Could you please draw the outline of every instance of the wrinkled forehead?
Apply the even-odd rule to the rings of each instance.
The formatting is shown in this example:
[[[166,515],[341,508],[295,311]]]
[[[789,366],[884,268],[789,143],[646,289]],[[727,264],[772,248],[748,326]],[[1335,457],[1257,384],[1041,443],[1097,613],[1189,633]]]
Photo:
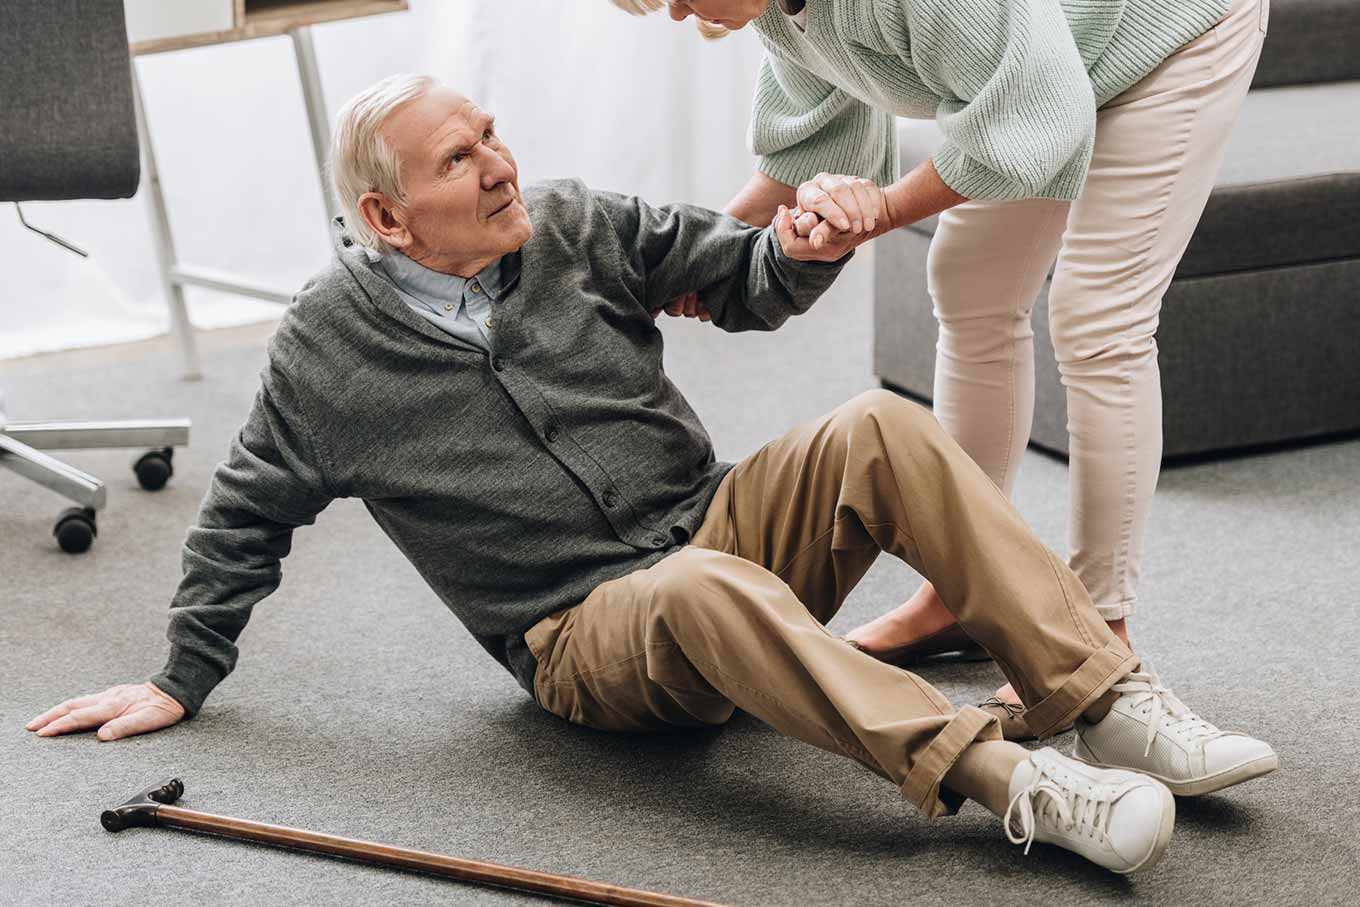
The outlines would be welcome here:
[[[472,100],[445,86],[435,86],[426,94],[398,107],[383,123],[381,130],[385,139],[403,163],[403,168],[422,162],[428,163],[440,158],[447,149],[462,143],[475,142],[491,118]]]

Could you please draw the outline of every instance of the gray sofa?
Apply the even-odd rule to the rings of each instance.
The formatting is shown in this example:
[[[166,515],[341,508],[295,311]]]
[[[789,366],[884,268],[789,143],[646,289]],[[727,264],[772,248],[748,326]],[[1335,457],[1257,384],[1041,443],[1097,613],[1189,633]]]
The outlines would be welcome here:
[[[1164,301],[1158,339],[1164,402],[1164,457],[1169,460],[1360,431],[1360,2],[1356,0],[1274,0],[1266,48],[1212,196]],[[884,385],[928,402],[931,398],[937,330],[926,288],[925,263],[935,218],[876,240],[874,369]],[[1035,308],[1036,407],[1032,444],[1063,456],[1067,453],[1066,406],[1047,329],[1047,284]],[[930,156],[940,142],[934,123],[901,121],[900,138],[903,172]]]

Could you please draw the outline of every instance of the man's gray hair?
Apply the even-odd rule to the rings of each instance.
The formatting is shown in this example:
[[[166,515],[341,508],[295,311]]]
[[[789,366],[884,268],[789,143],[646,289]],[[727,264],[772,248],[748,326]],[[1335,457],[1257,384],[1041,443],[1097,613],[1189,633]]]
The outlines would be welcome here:
[[[376,191],[385,194],[396,204],[405,204],[399,157],[383,137],[381,127],[386,118],[402,104],[425,95],[436,81],[428,75],[399,74],[385,78],[351,98],[338,112],[332,142],[330,168],[336,197],[349,233],[364,247],[380,253],[392,252],[392,248],[366,223],[358,209],[358,200],[367,192]]]

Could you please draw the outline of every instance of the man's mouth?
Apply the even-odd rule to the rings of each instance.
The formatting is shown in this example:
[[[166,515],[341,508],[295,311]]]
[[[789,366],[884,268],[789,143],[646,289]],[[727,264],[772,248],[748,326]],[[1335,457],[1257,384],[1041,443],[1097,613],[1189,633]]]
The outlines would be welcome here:
[[[513,197],[512,197],[502,205],[491,212],[488,216],[488,218],[493,217],[506,210],[517,200]]]

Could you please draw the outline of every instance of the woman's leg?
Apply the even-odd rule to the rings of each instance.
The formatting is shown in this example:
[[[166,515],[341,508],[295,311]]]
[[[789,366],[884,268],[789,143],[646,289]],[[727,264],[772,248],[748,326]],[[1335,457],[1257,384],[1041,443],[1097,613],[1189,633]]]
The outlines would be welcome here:
[[[1181,48],[1148,76],[1099,111],[1094,157],[1081,197],[1073,204],[1050,291],[1050,328],[1067,397],[1072,495],[1070,533],[1071,565],[1108,621],[1123,619],[1134,611],[1146,526],[1159,471],[1162,450],[1161,393],[1155,336],[1162,298],[1203,211],[1232,128],[1251,81],[1262,44],[1262,0],[1235,0],[1230,14],[1209,32]]]
[[[1100,111],[1092,166],[1082,196],[1071,208],[1050,296],[1051,330],[1068,396],[1072,480],[1071,563],[1116,635],[1129,642],[1124,618],[1132,611],[1146,521],[1161,459],[1161,403],[1154,334],[1163,294],[1203,210],[1230,131],[1254,73],[1267,20],[1268,0],[1237,0],[1226,20],[1170,57],[1159,68]],[[945,427],[1007,492],[1026,439],[1002,446],[984,430],[972,432],[958,414],[960,404],[990,405],[992,417],[1005,412],[1007,429],[1018,424],[1006,401],[1025,402],[992,382],[991,395],[954,377],[962,359],[946,355],[946,338],[957,335],[958,320],[948,324],[954,303],[966,312],[967,295],[951,291],[998,270],[981,243],[1005,239],[987,232],[987,222],[1002,215],[974,202],[945,213],[931,251],[930,284],[941,326],[940,354],[937,358],[936,411]],[[870,649],[886,649],[934,632],[948,623],[947,611],[928,582],[906,604],[847,635]],[[1026,337],[1016,347],[1020,369],[1033,363]],[[1010,689],[1001,689],[1000,698],[1018,701]],[[948,253],[955,248],[968,250],[961,260]],[[965,263],[976,260],[976,279]],[[998,369],[993,361],[993,374],[1017,374]]]
[[[930,247],[927,283],[940,329],[935,372],[934,411],[938,421],[1008,497],[1031,431],[1034,402],[1034,362],[1031,312],[1059,248],[1069,205],[1062,201],[1034,199],[1016,202],[970,202],[944,212]],[[954,623],[954,619],[927,580],[906,603],[846,635],[873,652],[927,637]]]

